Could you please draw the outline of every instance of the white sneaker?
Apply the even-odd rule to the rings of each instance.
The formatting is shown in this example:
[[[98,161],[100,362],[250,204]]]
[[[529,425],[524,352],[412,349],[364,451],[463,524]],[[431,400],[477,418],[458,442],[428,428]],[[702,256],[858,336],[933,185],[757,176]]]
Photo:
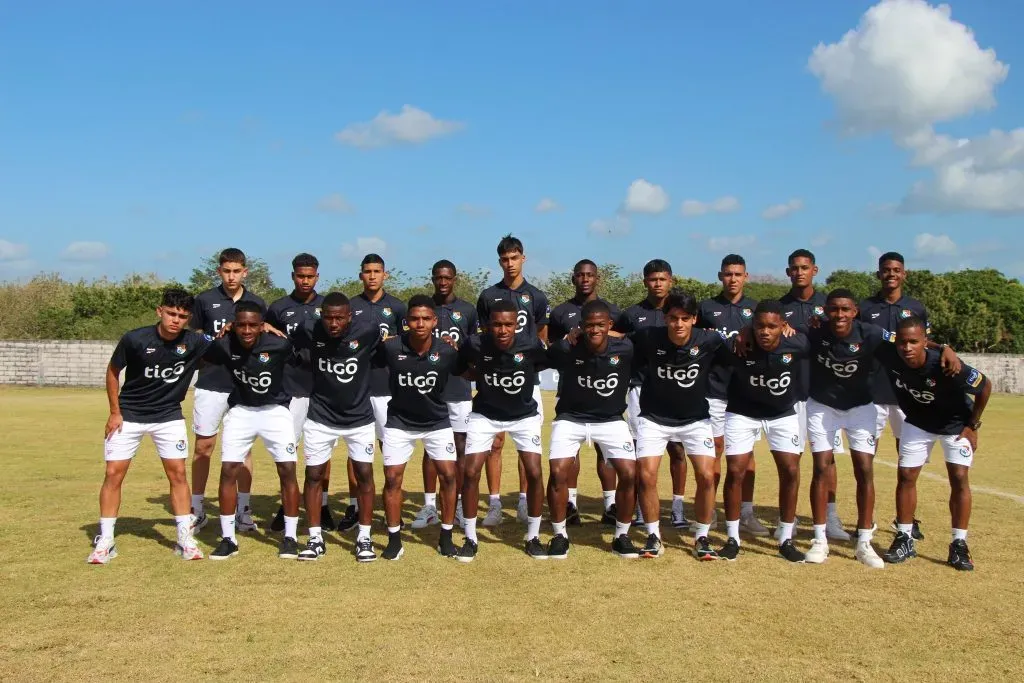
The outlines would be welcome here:
[[[851,540],[851,536],[844,528],[838,514],[833,514],[827,516],[826,529],[826,535],[829,539],[841,541],[847,541]]]
[[[829,555],[829,548],[827,540],[814,539],[810,548],[805,555],[805,562],[808,563],[820,564],[825,562]]]
[[[526,523],[528,520],[528,509],[527,502],[525,497],[520,497],[517,508],[517,521],[521,523]]]
[[[856,559],[866,566],[877,569],[884,569],[884,563],[869,541],[861,541],[857,543],[855,554]]]
[[[759,537],[768,536],[770,532],[757,519],[753,514],[741,515],[740,524],[740,530],[752,536]]]
[[[482,522],[483,527],[493,527],[499,525],[503,519],[501,502],[499,501],[492,501],[489,505],[488,511]],[[520,510],[524,515],[523,519],[525,522],[525,501],[521,501]]]
[[[87,559],[87,563],[104,565],[107,564],[118,555],[114,539],[111,537],[96,536],[94,540],[94,548]]]
[[[204,513],[197,517],[194,513],[190,514],[192,518],[191,523],[191,529],[194,535],[196,533],[209,524],[209,517]]]
[[[439,519],[436,507],[433,505],[424,505],[418,512],[410,526],[414,529],[423,529],[430,525],[437,524]]]
[[[254,532],[258,530],[258,525],[253,521],[251,507],[247,506],[237,514],[235,522],[236,526],[236,531],[241,532]]]
[[[198,546],[191,534],[186,537],[179,539],[174,550],[175,554],[185,560],[199,560],[204,559],[204,555]]]

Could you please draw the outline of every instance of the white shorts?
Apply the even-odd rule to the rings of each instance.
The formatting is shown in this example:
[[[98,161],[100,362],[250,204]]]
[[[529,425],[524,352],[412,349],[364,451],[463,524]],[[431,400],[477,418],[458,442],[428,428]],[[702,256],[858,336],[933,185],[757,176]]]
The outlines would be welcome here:
[[[544,417],[544,410],[543,397],[540,385],[538,384],[534,386],[533,397],[537,405],[537,414],[543,423]]]
[[[666,452],[667,445],[670,441],[682,444],[686,454],[690,456],[705,456],[714,457],[715,453],[711,420],[702,420],[678,427],[670,427],[659,424],[645,417],[640,417],[636,449],[637,458],[660,456]]]
[[[731,413],[726,413],[725,430],[725,455],[730,456],[751,453],[755,444],[762,432],[766,435],[770,450],[779,452],[801,454],[805,448],[800,433],[799,419],[795,414],[768,420],[755,419]]]
[[[634,440],[639,439],[640,425],[640,404],[641,386],[629,387],[626,397],[626,421]]]
[[[228,404],[229,392],[219,392],[196,388],[194,392],[193,415],[193,430],[196,435],[202,437],[209,437],[216,436],[220,428],[223,419],[229,408]]]
[[[466,454],[490,453],[492,441],[497,435],[507,433],[512,437],[517,451],[535,453],[542,453],[541,437],[542,425],[542,419],[537,415],[511,421],[495,421],[472,411],[468,418],[468,425],[466,447]]]
[[[121,430],[112,434],[104,442],[104,461],[120,461],[132,459],[135,455],[143,437],[148,434],[154,442],[159,457],[163,459],[183,459],[187,457],[188,447],[186,427],[183,419],[165,422],[151,423],[123,422]]]
[[[371,396],[370,401],[374,416],[375,428],[375,433],[377,440],[383,440],[383,432],[387,419],[387,410],[391,397],[389,396]]]
[[[860,452],[873,454],[876,448],[875,423],[876,417],[874,405],[868,404],[847,410],[838,410],[809,398],[807,405],[807,434],[811,444],[811,452],[825,452],[833,449],[837,440],[841,443],[840,432],[845,431],[851,450]]]
[[[937,441],[941,445],[946,463],[970,467],[973,462],[973,451],[969,442],[958,435],[938,435],[927,432],[909,423],[905,423],[900,441],[899,456],[898,463],[899,467],[908,468],[921,467],[929,461],[932,448]]]
[[[403,465],[409,462],[413,453],[416,441],[422,441],[426,452],[432,461],[456,461],[456,451],[453,432],[450,427],[429,431],[407,431],[403,429],[385,427],[383,437],[383,463],[385,467],[390,466]]]
[[[466,433],[469,419],[472,409],[472,401],[459,401],[457,402],[448,402],[447,405],[449,417],[449,421],[453,432],[460,433]]]
[[[280,405],[253,407],[237,405],[229,410],[224,418],[223,425],[221,457],[222,463],[242,463],[249,452],[258,436],[276,463],[297,462],[294,428],[291,414],[286,406]]]
[[[625,421],[619,420],[601,423],[581,423],[556,419],[552,425],[549,450],[549,460],[575,458],[584,442],[592,443],[599,446],[606,461],[614,458],[635,460],[636,455],[631,433]]]
[[[717,438],[725,436],[725,426],[727,401],[725,399],[707,398],[709,409],[710,419],[712,426],[713,436]]]
[[[800,421],[800,431],[802,439],[807,446],[812,443],[807,428],[807,401],[800,401],[795,404],[794,408]],[[845,451],[841,432],[836,432],[832,447],[833,455],[843,454]]]
[[[288,407],[292,418],[295,433],[295,437],[297,444],[303,437],[303,428],[308,411],[310,399],[309,397],[292,397]]]
[[[306,420],[303,430],[303,441],[306,467],[323,465],[331,459],[333,451],[340,439],[346,443],[349,458],[358,462],[372,463],[374,455],[375,429],[373,423],[351,428],[336,428],[327,426],[311,420]]]
[[[876,439],[880,439],[884,431],[887,421],[891,429],[894,437],[897,440],[901,439],[901,434],[905,419],[905,413],[896,405],[875,405],[876,418],[875,429],[875,433]]]

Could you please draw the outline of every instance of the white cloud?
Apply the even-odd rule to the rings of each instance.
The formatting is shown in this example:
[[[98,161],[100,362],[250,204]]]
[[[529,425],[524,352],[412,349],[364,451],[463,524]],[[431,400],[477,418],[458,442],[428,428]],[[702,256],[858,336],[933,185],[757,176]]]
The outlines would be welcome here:
[[[785,217],[804,208],[803,200],[798,199],[792,199],[787,202],[780,204],[772,205],[763,210],[761,214],[762,218],[766,220],[777,220]]]
[[[922,233],[915,236],[914,243],[916,254],[920,257],[947,257],[956,255],[959,251],[958,247],[952,239],[946,235],[935,235],[928,233]]]
[[[740,210],[741,206],[738,198],[731,196],[722,196],[710,202],[704,202],[692,199],[683,200],[681,207],[681,211],[682,215],[691,217],[705,215],[711,213],[732,213]]]
[[[354,213],[355,207],[349,203],[345,197],[339,193],[333,193],[321,198],[317,204],[317,209],[322,212],[331,213]]]
[[[663,212],[669,207],[669,197],[667,193],[661,186],[651,183],[644,179],[637,179],[630,184],[623,208],[628,212],[657,214]]]
[[[24,259],[30,250],[27,245],[13,243],[6,240],[0,239],[0,262],[17,261]]]
[[[618,214],[610,218],[604,219],[597,219],[591,222],[588,228],[590,233],[597,236],[612,237],[619,237],[627,235],[631,232],[632,227],[629,217],[621,214]]]
[[[823,231],[811,238],[810,243],[811,246],[817,248],[823,247],[833,242],[834,236],[830,233]]]
[[[562,207],[558,202],[550,198],[545,197],[541,199],[533,210],[538,213],[544,213],[560,211]]]
[[[457,212],[468,216],[481,217],[487,216],[491,214],[491,209],[488,207],[464,202],[455,208]]]
[[[375,253],[379,255],[384,255],[387,250],[387,244],[384,240],[377,237],[357,237],[354,243],[344,243],[341,247],[341,257],[347,260],[360,259],[367,254],[371,253]]]
[[[340,143],[360,148],[373,148],[396,144],[421,144],[431,139],[455,133],[463,129],[465,124],[459,121],[438,119],[426,111],[407,104],[403,106],[399,114],[392,114],[384,109],[370,121],[353,123],[334,135],[336,140]]]
[[[735,252],[741,249],[748,248],[756,244],[757,240],[756,236],[752,235],[737,235],[735,236],[720,236],[707,238],[705,245],[708,250],[714,252]]]
[[[62,260],[82,262],[98,261],[106,258],[109,253],[110,249],[105,243],[99,242],[80,241],[70,243],[61,254]]]
[[[877,262],[878,258],[882,255],[883,251],[876,246],[872,245],[867,247],[866,251],[873,261]]]

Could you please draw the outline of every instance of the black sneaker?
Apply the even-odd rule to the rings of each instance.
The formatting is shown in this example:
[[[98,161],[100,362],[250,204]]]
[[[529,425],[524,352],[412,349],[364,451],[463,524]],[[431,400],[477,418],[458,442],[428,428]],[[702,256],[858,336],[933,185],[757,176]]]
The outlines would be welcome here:
[[[612,545],[612,550],[613,554],[619,557],[629,559],[635,559],[639,557],[639,552],[630,539],[627,534],[622,534],[613,540]]]
[[[306,547],[298,553],[297,559],[303,561],[314,561],[326,554],[326,547],[321,537],[311,537],[308,541]]]
[[[326,531],[332,531],[336,530],[337,526],[330,509],[330,505],[322,505],[321,510],[321,528]]]
[[[458,561],[464,563],[471,563],[475,558],[478,551],[478,543],[466,538],[464,545],[462,547],[454,557]]]
[[[525,546],[525,551],[527,555],[533,559],[540,560],[544,560],[548,559],[548,552],[540,541],[538,537],[534,537],[526,541]]]
[[[643,549],[640,550],[640,558],[655,558],[660,557],[663,553],[663,546],[660,537],[656,534],[651,533],[648,537]]]
[[[789,538],[779,546],[779,553],[782,557],[790,562],[799,563],[803,563],[805,560],[805,554],[797,549],[791,540]]]
[[[617,519],[617,507],[614,502],[602,515],[601,524],[605,526],[615,526]]]
[[[900,563],[917,556],[914,539],[905,533],[899,531],[888,549],[882,556],[883,561],[887,563],[894,564]]]
[[[737,559],[740,549],[740,547],[736,539],[730,537],[722,548],[718,552],[719,558],[730,561],[734,561]]]
[[[285,536],[279,544],[279,558],[284,559],[296,559],[298,556],[298,544],[296,539]]]
[[[358,538],[355,545],[355,555],[357,562],[371,562],[376,560],[377,556],[374,550],[371,539],[367,537]]]
[[[451,529],[442,529],[439,537],[439,541],[437,546],[437,550],[441,556],[448,558],[456,558],[459,554],[459,550],[453,541]]]
[[[924,540],[924,535],[920,527],[921,521],[914,518],[911,536],[918,541]],[[895,518],[890,525],[893,531],[899,532],[898,522]]]
[[[283,531],[285,527],[283,505],[278,510],[273,519],[270,526],[271,531],[279,532]]]
[[[972,571],[974,568],[973,560],[966,541],[962,539],[958,539],[950,543],[947,564],[960,571]]]
[[[695,540],[694,547],[694,555],[698,560],[705,561],[719,560],[721,558],[718,553],[710,544],[709,539],[705,536],[701,536]]]
[[[230,539],[224,536],[220,541],[216,548],[210,555],[210,560],[225,560],[238,554],[238,545]]]
[[[570,545],[569,540],[566,535],[558,534],[551,539],[547,551],[547,557],[550,559],[561,560],[566,558],[569,552]]]
[[[336,527],[337,531],[342,532],[348,531],[357,526],[359,522],[358,517],[358,513],[354,505],[349,505],[346,508],[343,518],[337,522]]]
[[[404,553],[404,548],[402,544],[400,532],[388,533],[388,542],[382,553],[381,557],[386,560],[396,561],[400,559]]]
[[[566,523],[570,526],[581,526],[582,523],[578,509],[576,505],[570,502],[567,507]]]

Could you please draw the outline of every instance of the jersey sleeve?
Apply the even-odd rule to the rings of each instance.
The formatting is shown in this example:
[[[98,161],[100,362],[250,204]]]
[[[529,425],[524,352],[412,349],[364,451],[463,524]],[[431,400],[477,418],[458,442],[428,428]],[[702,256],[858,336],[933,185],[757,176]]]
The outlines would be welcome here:
[[[567,341],[562,340],[548,347],[545,356],[548,367],[560,370],[566,367],[570,358],[570,352],[571,348]]]
[[[379,342],[374,351],[371,361],[372,368],[388,368],[388,360],[387,356],[388,352],[388,345],[394,343],[391,339],[395,339],[397,338],[392,338],[387,341]]]
[[[795,353],[801,356],[805,356],[809,354],[810,350],[810,344],[809,337],[805,334],[799,331],[788,339]]]
[[[872,323],[861,323],[861,330],[863,338],[867,341],[871,343],[873,350],[876,355],[879,353],[878,349],[885,345],[890,345],[895,342],[896,334]]]
[[[985,385],[986,379],[985,375],[978,370],[966,364],[962,364],[961,372],[952,379],[969,394],[974,395],[979,395],[982,391]]]
[[[192,313],[189,323],[190,328],[194,330],[201,330],[208,333],[212,331],[207,329],[207,321],[205,312],[205,308],[200,298],[196,297],[194,301]]]
[[[489,321],[489,310],[486,297],[482,292],[478,298],[476,308],[479,327],[483,330],[487,328]]]
[[[468,319],[467,327],[469,331],[469,335],[472,336],[480,334],[481,330],[478,313],[475,308],[468,307],[467,313]]]
[[[115,370],[119,372],[126,367],[130,352],[131,342],[127,334],[122,336],[115,348],[110,359],[110,364]]]
[[[924,323],[925,327],[926,336],[930,337],[932,333],[931,323],[928,317],[927,310],[922,302],[919,307],[918,315]]]
[[[271,305],[266,311],[265,318],[265,322],[275,328],[280,330],[282,326],[281,325],[280,314],[276,305]]]
[[[535,324],[539,327],[548,325],[551,311],[551,308],[547,297],[544,292],[537,290],[536,295],[533,301],[533,311]]]
[[[627,310],[621,312],[613,327],[614,331],[620,332],[628,336],[633,334],[635,330],[632,319]]]
[[[225,361],[228,354],[225,348],[226,341],[227,337],[222,338],[214,341],[205,352],[202,359],[204,363],[215,365],[222,365]]]

